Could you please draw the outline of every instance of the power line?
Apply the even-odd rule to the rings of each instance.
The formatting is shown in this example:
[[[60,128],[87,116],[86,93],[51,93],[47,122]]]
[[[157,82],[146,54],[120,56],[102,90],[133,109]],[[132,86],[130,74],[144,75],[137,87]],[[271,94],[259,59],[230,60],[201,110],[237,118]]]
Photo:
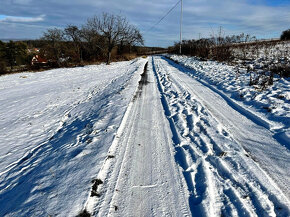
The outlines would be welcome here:
[[[150,27],[144,34],[145,34],[150,31],[164,19],[173,9],[177,7],[177,5],[183,0],[179,0],[165,15],[157,22]]]
[[[181,0],[181,7],[180,22],[180,48],[179,52],[181,55],[182,51],[182,24],[183,10],[183,1]]]

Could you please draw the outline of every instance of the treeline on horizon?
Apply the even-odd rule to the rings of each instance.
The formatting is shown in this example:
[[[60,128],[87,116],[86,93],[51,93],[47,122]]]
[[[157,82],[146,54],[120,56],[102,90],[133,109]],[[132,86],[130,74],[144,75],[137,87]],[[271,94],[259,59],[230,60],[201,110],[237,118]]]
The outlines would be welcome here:
[[[191,56],[195,56],[204,59],[210,59],[220,61],[231,61],[237,58],[246,60],[250,51],[253,53],[252,56],[256,55],[257,58],[259,53],[262,48],[271,49],[278,43],[282,41],[286,41],[290,40],[290,29],[283,31],[280,37],[280,40],[259,40],[254,36],[247,34],[242,33],[238,35],[225,36],[221,28],[217,34],[213,34],[208,38],[201,38],[197,40],[194,39],[190,40],[182,40],[181,46],[182,54]],[[171,53],[180,54],[180,42],[175,42],[175,44],[167,49]],[[287,57],[287,54],[282,55]],[[265,56],[267,57],[267,53]]]
[[[79,27],[75,25],[67,25],[65,29],[55,28],[47,29],[39,39],[35,40],[0,42],[0,74],[4,74],[8,72],[24,71],[34,69],[60,67],[81,66],[92,63],[105,62],[109,64],[112,60],[116,61],[121,60],[129,60],[148,53],[162,50],[162,48],[148,47],[144,47],[144,39],[138,28],[128,22],[126,17],[105,13],[101,15],[92,17],[87,20],[87,22]],[[233,62],[236,58],[246,60],[250,53],[257,56],[261,49],[264,48],[265,55],[271,49],[280,41],[259,41],[253,36],[245,34],[225,36],[221,28],[217,35],[213,34],[211,38],[203,38],[196,40],[183,40],[181,44],[182,50],[182,54],[186,55],[199,57],[202,60],[210,59],[220,61]],[[174,53],[179,54],[180,43],[179,42],[165,49],[170,53]],[[37,64],[31,65],[32,58],[36,55],[47,61],[45,64]],[[290,40],[290,29],[282,32],[280,40]]]
[[[207,60],[213,60],[226,63],[235,66],[232,71],[238,76],[241,72],[240,70],[245,71],[250,74],[250,81],[249,85],[257,85],[256,88],[263,90],[273,84],[275,75],[278,79],[284,77],[290,77],[290,29],[283,31],[279,40],[257,40],[256,37],[248,34],[244,34],[225,36],[221,28],[220,29],[217,35],[213,34],[210,38],[203,38],[196,40],[183,40],[181,44],[177,42],[172,46],[168,48],[168,53],[180,54],[180,44],[183,56],[184,55],[197,57],[200,61]]]
[[[103,13],[102,15],[89,18],[86,23],[79,27],[75,25],[67,25],[65,29],[55,28],[47,29],[43,34],[41,38],[36,40],[16,41],[18,42],[10,41],[6,43],[0,41],[0,74],[13,71],[20,71],[24,69],[29,69],[47,67],[83,66],[85,64],[100,62],[107,62],[108,65],[112,60],[127,60],[132,59],[147,52],[158,50],[159,48],[144,47],[144,39],[138,28],[128,22],[125,17],[113,14]],[[47,61],[46,65],[38,64],[31,65],[31,60],[36,54]],[[37,51],[33,50],[37,47]]]

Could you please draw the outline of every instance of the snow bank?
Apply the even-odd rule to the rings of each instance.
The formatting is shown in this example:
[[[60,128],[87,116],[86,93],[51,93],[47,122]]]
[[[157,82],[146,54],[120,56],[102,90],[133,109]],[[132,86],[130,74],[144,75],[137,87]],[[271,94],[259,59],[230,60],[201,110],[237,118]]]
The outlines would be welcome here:
[[[245,70],[241,69],[237,70],[234,66],[230,66],[225,64],[214,61],[200,61],[194,57],[190,57],[177,55],[166,55],[173,60],[193,70],[186,72],[197,79],[202,80],[226,94],[226,96],[232,99],[232,100],[240,105],[244,106],[267,123],[269,129],[276,133],[276,135],[281,142],[287,146],[290,139],[289,137],[290,115],[290,78],[274,78],[274,84],[265,90],[260,90],[255,86],[250,86],[250,75]],[[290,149],[288,144],[288,149]]]

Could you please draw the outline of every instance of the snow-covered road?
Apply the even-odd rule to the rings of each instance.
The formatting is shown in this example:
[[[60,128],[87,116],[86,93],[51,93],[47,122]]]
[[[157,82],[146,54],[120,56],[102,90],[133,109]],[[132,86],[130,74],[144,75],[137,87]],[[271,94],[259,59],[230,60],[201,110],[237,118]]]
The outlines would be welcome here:
[[[13,75],[0,78],[1,110],[0,122],[2,129],[0,136],[0,216],[74,216],[83,209],[95,216],[284,216],[290,216],[289,188],[290,184],[290,152],[268,127],[269,123],[206,82],[189,75],[195,72],[161,56],[154,56],[129,62],[115,63],[110,66],[93,66],[77,69],[64,69],[33,74]],[[56,94],[63,89],[58,99]]]
[[[164,114],[157,87],[155,78],[152,71],[151,61],[147,70],[145,70],[139,83],[139,87],[133,101],[127,111],[126,117],[123,121],[121,130],[118,133],[109,153],[112,157],[108,158],[98,178],[105,181],[103,185],[99,186],[98,193],[101,195],[96,202],[97,205],[93,206],[94,201],[88,201],[89,210],[93,208],[98,216],[106,216],[110,215],[125,216],[184,216],[189,215],[186,190],[173,156],[172,135],[169,125]]]
[[[222,97],[206,85],[195,80],[184,73],[186,69],[163,57],[151,57],[147,71],[149,83],[142,87],[129,108],[109,153],[111,157],[106,160],[98,176],[98,180],[102,181],[97,187],[97,193],[99,197],[89,197],[85,208],[96,216],[233,216],[286,216],[290,215],[288,194],[289,190],[289,152],[273,138],[271,132],[258,124],[245,110],[239,109],[231,104],[229,99]]]
[[[200,102],[219,123],[219,125],[226,129],[231,136],[254,160],[259,162],[258,164],[279,183],[282,190],[286,193],[289,198],[290,194],[290,171],[288,167],[289,165],[290,154],[286,147],[282,146],[275,138],[275,134],[268,129],[270,122],[262,119],[254,113],[239,105],[220,91],[204,82],[193,79],[186,74],[189,70],[169,60],[164,59],[168,64],[163,68],[163,72],[170,72],[168,78],[172,80],[172,83],[178,87],[182,92],[186,92],[194,99]]]
[[[155,57],[154,62],[154,71],[159,79],[161,92],[163,94],[169,111],[167,115],[174,124],[177,133],[174,139],[177,153],[176,157],[184,171],[184,176],[187,182],[190,193],[189,201],[192,212],[207,216],[231,216],[235,215],[242,216],[289,216],[289,160],[290,154],[288,150],[274,139],[272,133],[260,124],[253,114],[249,114],[245,108],[238,107],[232,101],[204,82],[200,82],[186,75],[187,69],[165,58]]]

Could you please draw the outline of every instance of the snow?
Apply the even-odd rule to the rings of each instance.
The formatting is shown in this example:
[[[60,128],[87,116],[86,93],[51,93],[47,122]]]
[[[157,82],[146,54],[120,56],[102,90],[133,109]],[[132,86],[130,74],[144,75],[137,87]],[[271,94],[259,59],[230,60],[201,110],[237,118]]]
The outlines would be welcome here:
[[[250,112],[254,114],[268,129],[272,131],[284,146],[290,149],[290,139],[289,135],[290,117],[290,82],[289,78],[274,78],[274,84],[265,90],[260,90],[255,86],[250,86],[250,75],[241,69],[240,69],[238,74],[235,67],[214,61],[200,61],[193,57],[189,57],[176,55],[170,55],[170,58],[193,70],[187,73],[198,80],[204,81],[215,88],[215,90],[221,92],[234,103],[241,107],[245,107]]]
[[[104,185],[97,190],[101,195],[99,198],[89,197],[87,206],[87,210],[99,216],[149,216],[153,215],[160,216],[188,216],[190,212],[186,199],[186,193],[177,166],[174,162],[173,150],[171,138],[172,136],[169,125],[163,112],[160,96],[152,70],[148,70],[143,77],[144,80],[139,83],[139,92],[136,93],[134,100],[129,107],[123,120],[121,126],[126,126],[126,128],[121,127],[117,134],[109,153],[113,158],[107,159],[98,177],[101,180],[105,180]],[[153,68],[150,62],[149,68]]]
[[[222,97],[206,84],[188,76],[188,74],[195,72],[164,58],[154,58],[155,71],[160,81],[161,91],[168,107],[167,115],[176,133],[174,140],[176,147],[176,155],[177,161],[184,171],[184,175],[190,192],[189,202],[192,213],[199,213],[199,216],[257,216],[289,216],[289,160],[290,154],[288,150],[274,139],[271,131],[255,123],[248,115],[232,105],[229,98]]]
[[[289,79],[276,80],[268,91],[258,91],[248,85],[249,78],[244,72],[238,76],[232,72],[234,67],[210,61],[202,62],[195,59],[182,56],[170,56],[175,60],[182,63],[181,65],[161,56],[153,56],[145,59],[139,58],[131,61],[102,65],[50,70],[36,73],[24,73],[4,76],[0,78],[0,216],[75,216],[84,210],[95,216],[284,216],[290,216],[290,174],[288,169],[290,165],[289,138]],[[260,106],[273,106],[270,113]]]
[[[139,75],[142,71],[145,60],[139,59],[132,62],[114,63],[110,65],[87,66],[82,68],[58,69],[34,73],[24,73],[4,76],[0,77],[0,139],[1,143],[0,150],[0,215],[17,216],[40,216],[45,215],[74,216],[81,210],[91,186],[91,180],[95,177],[108,150],[123,114],[136,88]]]
[[[246,59],[252,59],[259,60],[257,59],[270,60],[277,61],[278,59],[287,57],[289,58],[290,49],[290,45],[289,41],[278,41],[268,42],[266,40],[264,44],[260,42],[261,43],[246,44],[246,47],[242,48],[242,49],[239,47],[233,48],[234,55],[235,57],[239,56],[239,58],[243,58],[245,53],[245,55]]]

